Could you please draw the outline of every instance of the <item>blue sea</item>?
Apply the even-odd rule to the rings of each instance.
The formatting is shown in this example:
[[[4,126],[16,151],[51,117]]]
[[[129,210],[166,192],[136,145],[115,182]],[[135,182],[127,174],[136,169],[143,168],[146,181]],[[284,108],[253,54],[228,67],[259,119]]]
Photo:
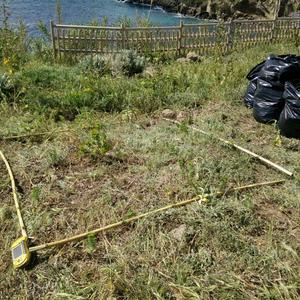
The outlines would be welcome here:
[[[158,7],[141,6],[127,3],[115,0],[61,0],[63,20],[63,23],[68,24],[86,24],[94,20],[98,20],[100,21],[107,16],[109,25],[115,24],[122,18],[126,17],[130,19],[133,26],[138,18],[149,18],[152,24],[164,26],[173,25],[178,25],[181,19],[185,23],[198,23],[201,21],[194,18],[186,17],[179,14],[169,13]],[[8,0],[10,13],[10,20],[11,24],[16,25],[21,19],[27,25],[29,33],[34,35],[38,33],[36,26],[37,22],[41,20],[47,24],[52,20],[56,21],[55,4],[56,0]]]

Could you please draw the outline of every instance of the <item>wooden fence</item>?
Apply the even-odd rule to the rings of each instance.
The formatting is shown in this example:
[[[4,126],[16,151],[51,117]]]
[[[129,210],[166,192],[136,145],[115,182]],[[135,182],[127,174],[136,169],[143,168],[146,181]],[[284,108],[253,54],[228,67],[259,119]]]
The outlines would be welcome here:
[[[218,53],[225,53],[233,49],[245,49],[255,45],[294,41],[300,38],[300,18],[280,18],[275,20],[263,20],[259,21],[241,20],[237,20],[223,23],[213,22],[187,25],[181,22],[179,26],[159,27],[104,27],[55,24],[51,21],[51,30],[54,53],[55,57],[84,55],[102,53],[117,53],[124,49],[132,49],[138,52],[145,53],[166,53],[183,55],[190,51],[196,52],[201,55],[208,55],[218,51]]]

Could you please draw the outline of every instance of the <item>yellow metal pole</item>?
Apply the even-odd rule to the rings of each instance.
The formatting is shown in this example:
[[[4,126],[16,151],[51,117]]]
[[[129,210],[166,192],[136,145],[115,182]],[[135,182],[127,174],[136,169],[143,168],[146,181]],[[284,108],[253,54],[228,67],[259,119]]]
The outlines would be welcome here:
[[[75,241],[81,240],[89,236],[89,235],[93,235],[101,233],[121,226],[158,213],[161,213],[170,209],[185,206],[197,201],[200,203],[206,202],[208,200],[207,197],[223,195],[225,193],[220,192],[216,192],[216,193],[204,196],[203,195],[199,195],[191,199],[167,205],[167,206],[144,213],[131,218],[126,219],[100,228],[60,240],[48,243],[43,244],[38,246],[30,247],[28,251],[33,252],[49,248],[66,244]],[[260,187],[265,186],[275,185],[286,182],[284,180],[276,180],[278,181],[265,182],[247,185],[230,189],[228,192],[236,192],[252,188]]]
[[[257,154],[251,151],[236,144],[214,135],[205,131],[194,126],[188,125],[187,127],[204,135],[209,136],[220,141],[225,144],[226,144],[243,152],[257,159],[265,164],[282,173],[291,177],[293,176],[293,173],[289,171],[281,166]],[[166,118],[162,118],[167,121],[175,124],[182,125],[182,123],[175,120],[173,120]]]
[[[17,195],[15,182],[13,174],[9,164],[6,158],[1,150],[0,151],[0,156],[5,164],[7,170],[10,178],[12,191],[14,201],[17,213],[19,223],[21,231],[23,237],[28,237],[24,223],[24,222],[22,217]]]

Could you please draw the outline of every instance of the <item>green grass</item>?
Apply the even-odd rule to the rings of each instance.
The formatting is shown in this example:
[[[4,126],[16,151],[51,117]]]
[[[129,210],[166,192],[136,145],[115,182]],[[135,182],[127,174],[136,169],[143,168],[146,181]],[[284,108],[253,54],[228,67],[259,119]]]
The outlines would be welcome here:
[[[83,73],[79,67],[75,66],[50,65],[37,61],[31,61],[24,65],[22,70],[12,75],[16,88],[15,96],[11,101],[23,105],[27,105],[29,109],[35,111],[39,109],[43,112],[51,112],[53,116],[73,119],[75,115],[86,109],[108,112],[119,112],[123,110],[137,110],[143,113],[149,113],[164,107],[195,108],[200,107],[208,101],[216,101],[220,99],[232,104],[239,103],[246,84],[245,76],[251,67],[267,57],[268,53],[298,52],[297,48],[291,45],[284,46],[280,45],[265,47],[259,47],[254,50],[245,51],[242,56],[238,53],[234,53],[228,56],[207,58],[200,63],[189,64],[173,63],[158,64],[153,67],[150,62],[147,70],[142,74],[129,78],[121,75],[114,77],[110,75],[99,76],[94,73]]]
[[[34,243],[39,244],[105,225],[127,217],[201,194],[246,184],[279,179],[284,176],[252,159],[209,138],[189,130],[184,126],[171,125],[162,119],[161,110],[168,107],[186,116],[186,120],[205,130],[235,142],[295,172],[296,176],[282,185],[261,188],[211,199],[206,205],[195,204],[148,218],[96,237],[92,236],[83,241],[38,253],[34,267],[29,270],[14,271],[11,266],[10,245],[19,235],[16,217],[7,174],[1,162],[0,172],[0,232],[0,299],[270,299],[300,299],[299,219],[300,215],[299,188],[299,141],[282,138],[281,146],[277,141],[278,134],[275,127],[255,123],[250,111],[243,106],[242,97],[246,84],[244,77],[250,68],[272,52],[278,53],[299,52],[293,45],[271,47],[251,49],[242,54],[236,53],[224,57],[204,59],[201,63],[185,64],[174,62],[151,65],[151,72],[129,78],[84,74],[75,66],[54,65],[30,61],[12,75],[18,92],[8,100],[0,102],[0,137],[49,132],[43,136],[35,135],[8,140],[0,138],[0,147],[8,157],[16,178],[24,219]],[[174,229],[182,228],[182,234],[174,236]]]

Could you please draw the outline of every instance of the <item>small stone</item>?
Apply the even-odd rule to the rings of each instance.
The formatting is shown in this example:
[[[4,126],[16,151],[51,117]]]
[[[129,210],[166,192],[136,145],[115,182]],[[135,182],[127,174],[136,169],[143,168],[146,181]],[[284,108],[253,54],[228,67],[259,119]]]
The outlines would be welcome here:
[[[178,113],[177,117],[177,121],[182,122],[187,120],[189,116],[188,112],[182,111]]]
[[[183,224],[169,232],[170,236],[176,240],[179,241],[179,242],[183,240],[186,229],[186,225]]]
[[[194,52],[189,52],[186,57],[189,61],[196,62],[200,61],[200,56]]]
[[[173,112],[175,111],[168,109],[166,109],[162,111],[162,116],[165,118],[171,119],[175,119],[176,117],[176,112]]]

